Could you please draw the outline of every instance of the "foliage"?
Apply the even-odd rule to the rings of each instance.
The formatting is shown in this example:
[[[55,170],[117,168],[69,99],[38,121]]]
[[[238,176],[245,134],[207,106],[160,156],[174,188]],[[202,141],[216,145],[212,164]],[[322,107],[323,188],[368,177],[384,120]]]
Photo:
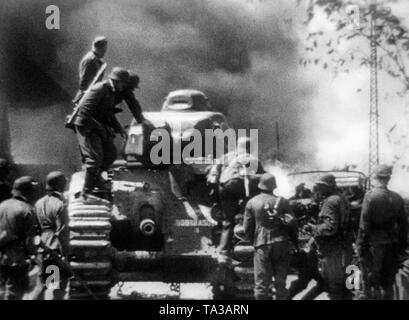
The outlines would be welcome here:
[[[320,9],[335,28],[335,37],[330,38],[322,31],[315,31],[307,34],[305,44],[305,57],[300,60],[300,64],[306,66],[310,64],[320,65],[325,69],[331,69],[336,74],[340,72],[349,72],[349,68],[355,63],[362,66],[370,65],[370,52],[369,48],[371,36],[370,20],[373,11],[376,17],[375,39],[378,46],[378,68],[392,77],[401,80],[404,89],[397,94],[402,95],[409,90],[409,75],[407,67],[409,59],[409,32],[402,22],[401,18],[394,14],[388,4],[396,3],[396,0],[377,1],[377,5],[373,6],[370,0],[353,0],[349,1],[335,0],[298,0],[298,5],[305,4],[307,11],[307,16],[304,24],[309,26]],[[359,25],[351,25],[352,17],[346,13],[348,6],[358,6],[360,19]],[[350,45],[348,50],[344,50],[342,44],[346,41],[362,40],[366,38],[368,46],[366,50],[360,46]],[[322,55],[323,49],[326,54]]]

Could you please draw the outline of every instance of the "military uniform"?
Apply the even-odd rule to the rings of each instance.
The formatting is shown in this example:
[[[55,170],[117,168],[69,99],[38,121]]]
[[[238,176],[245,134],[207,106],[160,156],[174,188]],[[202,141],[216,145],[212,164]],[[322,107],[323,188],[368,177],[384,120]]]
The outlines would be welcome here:
[[[115,133],[123,133],[123,130],[115,116],[115,107],[116,103],[115,99],[116,91],[115,86],[110,78],[93,86],[86,94],[79,105],[79,110],[74,120],[76,132],[81,151],[82,158],[86,168],[86,174],[84,188],[84,192],[88,193],[92,191],[93,187],[101,185],[101,179],[100,175],[102,171],[107,170],[116,159],[117,155],[117,151],[114,142]],[[127,73],[122,77],[127,78],[128,71],[120,70]]]
[[[366,193],[363,201],[361,217],[357,241],[358,250],[363,269],[364,289],[364,293],[367,298],[374,298],[393,299],[393,286],[399,266],[399,254],[405,251],[407,247],[408,237],[408,220],[404,206],[404,202],[401,196],[395,192],[388,190],[386,185],[375,180],[375,184],[374,188]]]
[[[58,254],[65,257],[68,253],[69,234],[68,227],[68,214],[63,195],[57,191],[48,191],[48,194],[37,201],[35,205],[37,219],[41,233],[41,240],[47,247],[53,250]],[[48,298],[59,300],[63,299],[68,282],[68,275],[65,271],[60,269],[60,278],[59,289],[55,290],[51,290],[52,297]],[[58,266],[57,262],[47,255],[43,256],[43,269],[46,270],[47,266],[52,265]],[[46,279],[49,274],[43,274],[43,283],[45,283]]]
[[[244,178],[241,174],[241,171],[244,165],[250,168],[257,168],[252,172],[248,172],[250,197],[251,197],[258,193],[257,184],[258,180],[256,175],[264,172],[262,165],[257,158],[247,153],[239,154],[241,153],[232,152],[225,155],[221,164],[215,165],[209,173],[210,177],[217,177],[218,185],[218,197],[220,200],[222,212],[223,227],[219,247],[220,252],[229,252],[231,245],[231,241],[233,233],[234,223],[234,216],[239,213],[240,205],[240,200],[244,200],[246,197],[245,183]]]
[[[89,51],[83,58],[80,63],[79,68],[79,90],[76,95],[73,101],[74,103],[78,103],[83,96],[85,92],[88,88],[97,74],[99,70],[104,63],[102,59],[100,59],[94,51]],[[104,73],[103,72],[97,81],[101,81],[103,77]]]
[[[36,233],[34,218],[34,210],[23,195],[16,195],[0,204],[0,248],[1,252],[0,261],[0,297],[6,300],[21,299],[28,288],[28,275],[29,265],[28,260],[31,256],[36,254],[36,248],[34,244],[34,237]]]
[[[333,183],[332,191],[325,195],[318,217],[317,225],[313,226],[312,233],[318,248],[319,269],[329,296],[330,300],[347,300],[352,299],[352,294],[346,287],[346,267],[352,262],[352,240],[348,235],[348,231],[350,216],[350,208],[348,200],[338,192],[336,190],[335,177],[331,175],[326,175],[317,183]]]
[[[251,241],[255,249],[254,258],[254,269],[255,283],[254,294],[256,299],[267,299],[270,286],[273,275],[275,279],[276,300],[288,299],[288,293],[286,289],[286,280],[289,268],[290,258],[290,241],[293,241],[296,247],[298,240],[298,229],[294,219],[290,215],[292,212],[288,200],[274,196],[271,191],[260,187],[263,192],[249,200],[246,205],[243,224],[246,237]],[[259,186],[267,179],[273,175],[266,174],[261,177]]]

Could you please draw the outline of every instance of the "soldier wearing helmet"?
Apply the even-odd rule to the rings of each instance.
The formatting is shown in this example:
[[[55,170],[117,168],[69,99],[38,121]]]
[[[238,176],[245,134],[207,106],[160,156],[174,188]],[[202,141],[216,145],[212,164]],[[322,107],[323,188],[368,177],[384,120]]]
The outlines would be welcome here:
[[[254,294],[256,299],[267,299],[270,286],[273,275],[277,300],[283,300],[288,298],[288,293],[286,289],[286,280],[289,269],[290,257],[290,244],[292,241],[296,248],[298,247],[298,230],[296,221],[293,216],[288,200],[281,197],[277,197],[273,193],[277,186],[275,177],[272,174],[266,173],[261,176],[258,187],[261,193],[250,199],[246,205],[243,224],[244,226],[244,232],[255,248],[254,259],[254,271],[255,283]]]
[[[141,123],[145,120],[142,113],[142,109],[138,100],[137,100],[133,91],[137,88],[139,88],[139,84],[140,80],[138,75],[135,72],[129,71],[129,78],[128,85],[124,91],[120,92],[116,95],[116,103],[118,104],[125,101],[131,113],[137,122]],[[116,112],[122,112],[122,109],[118,108],[117,107]]]
[[[311,190],[305,187],[305,183],[301,183],[295,187],[295,192],[294,196],[291,197],[290,200],[295,200],[302,199],[311,198],[312,194]]]
[[[47,194],[36,202],[35,207],[37,220],[41,234],[41,242],[62,257],[67,256],[68,252],[69,233],[68,228],[68,216],[64,194],[67,180],[63,172],[57,171],[53,171],[48,174],[46,178],[46,190]],[[44,288],[44,298],[47,300],[63,300],[68,281],[68,275],[60,269],[59,288]],[[46,254],[42,256],[43,266],[43,272],[49,265],[59,265],[53,258]],[[42,273],[43,283],[45,283],[49,273]]]
[[[74,122],[76,132],[81,151],[83,163],[85,164],[85,180],[82,194],[85,196],[93,192],[94,188],[104,189],[104,182],[101,176],[101,172],[107,170],[116,159],[117,153],[116,148],[113,141],[116,133],[126,138],[126,132],[118,121],[115,116],[116,95],[122,92],[127,88],[129,80],[129,74],[127,70],[119,67],[115,67],[108,76],[108,80],[95,84],[83,97],[78,106],[78,112],[75,117]]]
[[[27,290],[29,285],[28,276],[30,260],[36,253],[34,238],[36,234],[36,230],[34,220],[34,209],[32,205],[37,195],[37,184],[32,177],[26,176],[14,180],[12,192],[13,198],[3,201],[0,205],[0,299],[9,300],[21,299]]]
[[[11,198],[11,188],[7,182],[7,178],[9,174],[9,164],[7,160],[2,158],[0,158],[0,203],[5,200]]]
[[[405,211],[403,198],[397,193],[392,191],[387,188],[392,172],[392,166],[380,165],[375,169],[374,176],[373,188],[365,194],[362,206],[362,210],[357,241],[357,249],[363,269],[364,289],[364,294],[366,298],[373,299],[393,299],[393,286],[396,274],[399,267],[399,255],[404,253],[407,247],[408,235],[408,219]]]
[[[307,224],[304,228],[306,232],[310,232],[314,238],[318,251],[320,272],[322,276],[326,290],[331,300],[348,300],[352,298],[350,291],[346,287],[346,267],[351,263],[352,257],[352,239],[349,235],[349,230],[350,208],[348,200],[342,194],[338,192],[334,175],[330,174],[325,174],[320,177],[315,185],[315,189],[320,199],[323,199],[318,216],[317,224]]]
[[[258,193],[257,184],[258,174],[264,173],[263,168],[257,157],[250,153],[251,140],[246,137],[240,137],[237,142],[237,150],[226,154],[222,158],[220,162],[212,167],[208,175],[208,183],[217,190],[222,210],[222,232],[219,245],[220,258],[222,260],[229,255],[234,226],[234,217],[239,212],[240,206],[240,201],[247,199]]]

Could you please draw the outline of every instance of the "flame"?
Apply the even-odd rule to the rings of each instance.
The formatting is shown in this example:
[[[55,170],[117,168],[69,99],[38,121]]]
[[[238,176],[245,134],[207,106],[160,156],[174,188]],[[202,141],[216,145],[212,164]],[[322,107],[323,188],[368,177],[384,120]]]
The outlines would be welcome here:
[[[268,162],[264,165],[264,169],[275,176],[277,184],[277,189],[274,191],[275,195],[283,197],[289,199],[294,193],[294,189],[295,187],[287,175],[292,172],[291,168],[289,166],[277,161],[274,162]]]

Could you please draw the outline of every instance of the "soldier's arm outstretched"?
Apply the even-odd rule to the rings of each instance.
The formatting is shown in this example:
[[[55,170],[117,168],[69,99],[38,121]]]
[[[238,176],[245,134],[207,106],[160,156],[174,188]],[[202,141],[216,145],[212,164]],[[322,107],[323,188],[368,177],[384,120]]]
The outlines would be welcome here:
[[[131,113],[138,123],[139,123],[143,122],[144,118],[142,113],[142,109],[139,102],[132,91],[128,90],[125,95],[124,99]]]

